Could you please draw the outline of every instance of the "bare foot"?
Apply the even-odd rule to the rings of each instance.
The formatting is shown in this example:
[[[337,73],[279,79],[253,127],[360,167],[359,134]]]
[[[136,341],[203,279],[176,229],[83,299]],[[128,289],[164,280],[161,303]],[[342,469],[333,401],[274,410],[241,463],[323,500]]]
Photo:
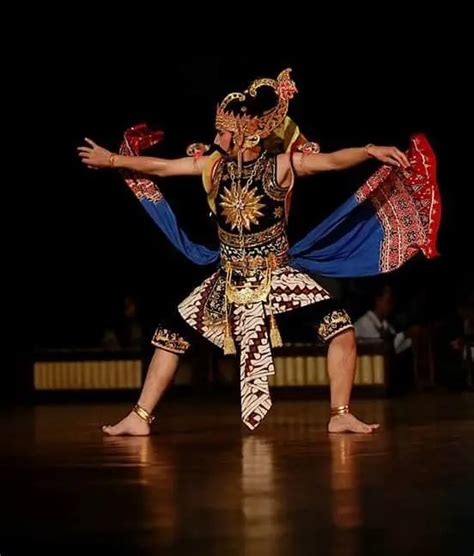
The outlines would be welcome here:
[[[102,430],[106,435],[113,436],[129,435],[130,436],[146,436],[150,435],[150,425],[140,418],[136,413],[132,411],[123,419],[115,425],[103,425]]]
[[[332,416],[328,424],[328,432],[333,433],[340,433],[349,432],[369,434],[381,426],[378,424],[366,424],[358,419],[350,413],[346,414]]]

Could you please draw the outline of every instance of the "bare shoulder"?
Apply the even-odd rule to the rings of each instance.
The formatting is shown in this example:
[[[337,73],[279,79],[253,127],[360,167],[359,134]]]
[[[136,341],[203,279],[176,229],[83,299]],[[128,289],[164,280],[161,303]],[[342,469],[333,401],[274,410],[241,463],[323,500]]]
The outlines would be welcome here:
[[[277,155],[277,181],[279,186],[283,188],[291,186],[291,162],[289,153],[282,153]]]

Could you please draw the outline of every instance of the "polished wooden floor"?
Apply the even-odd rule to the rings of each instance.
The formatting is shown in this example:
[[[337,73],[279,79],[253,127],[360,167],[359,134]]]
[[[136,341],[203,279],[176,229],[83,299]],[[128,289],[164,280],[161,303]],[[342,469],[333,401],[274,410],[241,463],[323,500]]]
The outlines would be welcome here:
[[[326,401],[276,401],[264,425],[251,434],[239,422],[238,402],[177,400],[164,401],[154,436],[147,438],[102,438],[98,425],[119,418],[129,406],[124,404],[45,405],[26,409],[2,409],[0,413],[1,457],[0,490],[0,554],[75,554],[153,554],[226,555],[266,556],[331,555],[335,556],[472,555],[474,551],[474,393],[434,393],[384,400],[354,400],[353,412],[370,421],[374,419],[382,424],[381,431],[373,435],[328,435],[325,430],[327,407]]]

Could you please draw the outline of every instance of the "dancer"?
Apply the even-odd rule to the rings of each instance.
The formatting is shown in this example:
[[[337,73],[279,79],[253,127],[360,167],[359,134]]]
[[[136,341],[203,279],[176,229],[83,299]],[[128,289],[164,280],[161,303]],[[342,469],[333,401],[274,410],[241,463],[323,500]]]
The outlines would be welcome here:
[[[439,193],[436,182],[435,157],[426,138],[421,135],[412,137],[406,154],[393,146],[368,145],[321,154],[318,144],[308,142],[294,122],[287,116],[289,101],[297,91],[287,69],[275,79],[257,79],[244,92],[228,94],[217,108],[214,147],[194,143],[188,150],[188,157],[173,160],[139,155],[141,151],[161,140],[164,133],[151,131],[143,124],[127,130],[119,153],[114,153],[87,139],[88,146],[78,147],[82,160],[89,168],[115,168],[123,171],[127,184],[156,223],[178,249],[196,264],[218,264],[216,271],[179,304],[175,313],[156,329],[152,342],[156,348],[138,402],[119,424],[102,428],[107,435],[149,434],[155,408],[176,372],[179,359],[189,348],[193,329],[229,354],[240,353],[241,414],[243,422],[251,431],[260,424],[272,405],[267,377],[275,372],[272,349],[283,345],[277,324],[292,312],[313,327],[318,337],[328,344],[327,366],[330,383],[330,416],[327,427],[329,432],[374,432],[380,425],[364,423],[350,412],[350,399],[356,364],[356,348],[353,325],[348,314],[312,276],[311,272],[332,276],[365,276],[395,270],[420,251],[428,257],[436,256],[436,239],[440,215]],[[353,167],[371,158],[384,163],[342,206],[290,248],[286,228],[295,178]],[[209,204],[216,218],[220,249],[214,251],[191,241],[182,230],[158,186],[147,175],[162,178],[170,176],[202,176]],[[254,107],[263,86],[274,92],[275,104],[270,110],[260,111]]]

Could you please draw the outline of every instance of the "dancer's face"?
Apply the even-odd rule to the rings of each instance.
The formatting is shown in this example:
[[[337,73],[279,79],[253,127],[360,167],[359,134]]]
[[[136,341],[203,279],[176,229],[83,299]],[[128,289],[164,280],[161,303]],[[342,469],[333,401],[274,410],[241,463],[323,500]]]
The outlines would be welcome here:
[[[217,145],[231,157],[235,159],[238,155],[239,150],[238,145],[236,145],[234,141],[232,132],[226,131],[218,131],[213,142]],[[260,147],[258,144],[256,147],[245,149],[245,152],[250,154],[256,157],[260,151]]]
[[[228,131],[217,131],[214,141],[214,143],[222,148],[228,154],[232,155],[232,145],[233,147],[232,138],[232,133]]]

